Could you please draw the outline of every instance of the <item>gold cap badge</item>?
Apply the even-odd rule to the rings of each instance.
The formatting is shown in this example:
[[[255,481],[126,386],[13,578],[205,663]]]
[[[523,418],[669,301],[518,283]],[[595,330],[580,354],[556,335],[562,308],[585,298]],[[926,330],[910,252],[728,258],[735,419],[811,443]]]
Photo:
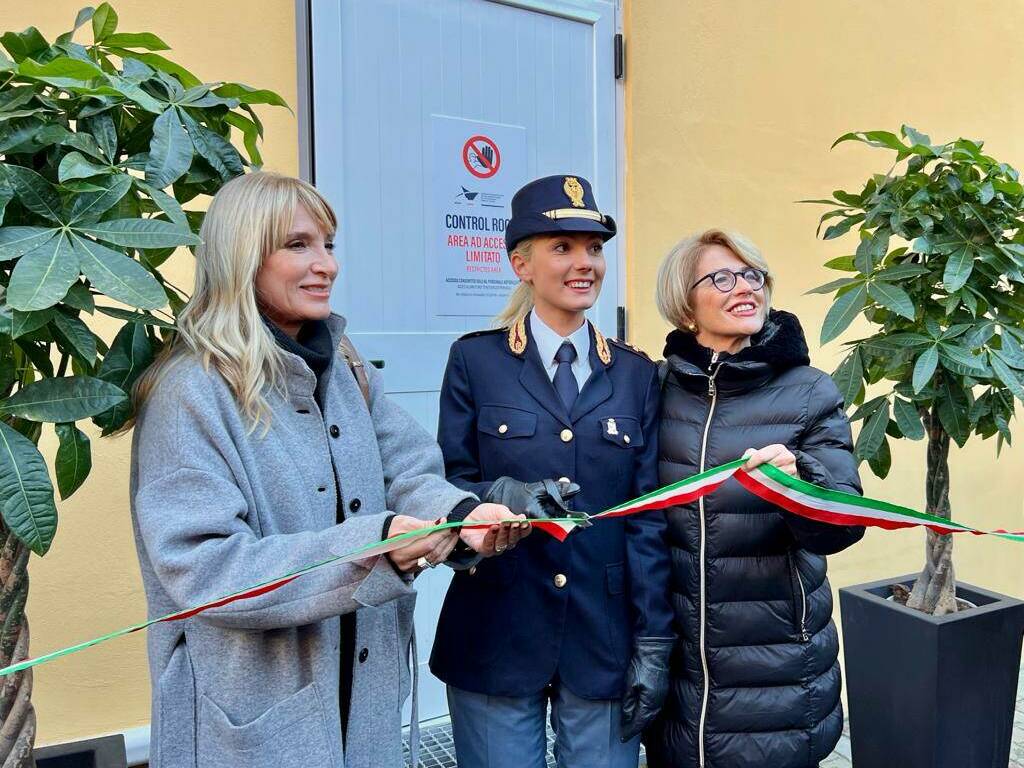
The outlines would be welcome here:
[[[585,208],[584,199],[584,189],[576,177],[569,176],[565,178],[563,187],[564,191],[571,202],[572,206],[578,208]]]

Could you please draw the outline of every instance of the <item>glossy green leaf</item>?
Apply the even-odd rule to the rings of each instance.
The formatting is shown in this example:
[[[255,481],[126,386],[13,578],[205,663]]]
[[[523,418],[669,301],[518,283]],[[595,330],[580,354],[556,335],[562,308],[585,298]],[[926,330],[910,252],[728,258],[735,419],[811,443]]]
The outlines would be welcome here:
[[[57,513],[52,486],[45,461],[34,443],[4,422],[0,421],[0,499],[3,499],[0,513],[9,530],[32,551],[41,556],[48,551],[55,535],[57,526]]]
[[[996,354],[992,354],[988,359],[997,377],[1010,391],[1016,398],[1024,402],[1024,385],[1016,373]]]
[[[58,179],[63,182],[74,179],[87,178],[110,173],[112,170],[110,166],[103,166],[88,160],[80,152],[69,152],[61,161],[58,171]]]
[[[116,300],[141,309],[157,309],[166,305],[166,298],[160,284],[145,267],[121,253],[88,239],[72,234],[72,243],[78,256],[80,268],[96,290]]]
[[[16,265],[11,275],[6,297],[7,305],[15,309],[26,312],[45,309],[54,305],[62,299],[71,285],[79,276],[78,260],[71,245],[62,233],[22,256]]]
[[[216,95],[236,99],[240,102],[247,104],[266,104],[288,108],[287,102],[279,95],[272,91],[264,89],[255,89],[239,83],[227,83],[213,90]]]
[[[200,84],[200,80],[184,67],[156,53],[142,53],[124,48],[110,47],[109,50],[123,59],[128,58],[138,60],[157,70],[176,76],[186,88]]]
[[[56,189],[52,184],[37,173],[30,169],[19,166],[0,164],[4,176],[17,195],[20,203],[32,212],[56,222],[62,223],[60,198]]]
[[[839,237],[848,232],[851,228],[864,220],[864,214],[858,214],[844,219],[838,223],[827,228],[823,236],[824,240],[829,240]]]
[[[196,151],[225,181],[244,172],[244,168],[239,154],[230,143],[222,137],[199,124],[182,111],[185,126]]]
[[[149,157],[146,167],[146,182],[158,189],[164,189],[187,172],[191,164],[194,152],[193,144],[187,132],[182,125],[176,109],[172,107],[164,111],[155,121]]]
[[[31,59],[26,59],[19,64],[18,71],[20,75],[47,82],[57,85],[70,85],[80,82],[84,83],[104,75],[99,67],[92,63],[68,57],[58,57],[43,64],[39,64]]]
[[[151,314],[144,312],[134,312],[120,308],[100,305],[96,305],[95,309],[102,314],[131,322],[154,326],[170,330],[174,328],[173,325]]]
[[[940,354],[948,357],[961,365],[970,369],[981,370],[985,369],[984,357],[974,354],[968,349],[953,343],[941,342],[939,345]]]
[[[913,369],[912,380],[913,391],[917,393],[930,383],[937,367],[939,358],[937,345],[933,345],[924,350],[918,358]]]
[[[104,2],[97,7],[91,19],[94,38],[95,42],[101,42],[115,32],[118,22],[118,15],[108,2]]]
[[[885,401],[882,406],[869,417],[860,431],[855,446],[855,454],[862,459],[866,459],[874,455],[878,450],[881,444],[885,439],[885,431],[889,421],[890,414],[888,401]]]
[[[128,395],[115,385],[107,381],[87,376],[73,376],[41,379],[26,386],[0,404],[0,413],[10,414],[32,421],[56,423],[76,421],[94,416],[126,400]]]
[[[114,384],[125,392],[130,392],[136,381],[154,360],[153,351],[143,323],[127,323],[120,329],[113,342],[99,369],[98,376],[104,380]],[[131,414],[131,401],[126,401],[94,418],[95,423],[106,432],[119,428]]]
[[[868,457],[868,464],[874,474],[880,478],[885,479],[891,470],[892,462],[891,452],[888,440],[884,436],[877,450],[872,456]]]
[[[105,178],[96,180],[97,191],[81,193],[75,195],[68,218],[71,224],[79,226],[96,222],[109,210],[122,200],[131,188],[133,181],[132,177],[125,173],[119,173]]]
[[[863,284],[837,298],[830,308],[823,323],[821,334],[821,343],[824,344],[835,338],[846,329],[863,309],[866,303],[867,293],[866,288]]]
[[[106,36],[103,41],[106,46],[125,48],[140,48],[151,51],[169,50],[169,46],[162,40],[154,34],[150,33],[115,33]]]
[[[909,295],[901,288],[893,284],[879,281],[872,281],[867,285],[868,295],[875,301],[885,307],[910,320],[914,320],[915,314],[914,304]]]
[[[966,283],[973,269],[974,249],[969,245],[961,245],[951,252],[946,263],[943,278],[943,284],[950,293],[957,291]]]
[[[103,241],[126,247],[139,248],[160,248],[187,245],[197,245],[201,242],[197,236],[176,224],[156,219],[117,219],[97,223],[86,227],[77,227],[78,230]]]
[[[832,375],[833,380],[844,399],[844,407],[849,408],[859,395],[863,385],[863,366],[859,350],[854,349],[843,361]]]
[[[909,263],[900,263],[883,269],[875,274],[876,279],[890,282],[894,282],[930,273],[929,268],[921,264]]]
[[[970,434],[969,405],[963,388],[951,380],[948,375],[943,377],[939,384],[936,400],[940,423],[953,440],[961,447],[965,444]]]
[[[55,472],[61,499],[66,500],[79,488],[89,475],[92,467],[90,439],[72,423],[55,424],[55,430],[59,440],[59,445],[55,459]]]
[[[50,46],[35,26],[30,26],[20,33],[14,32],[8,32],[0,36],[0,42],[3,46],[12,56],[15,62],[20,62],[29,57],[35,57],[47,51]]]
[[[0,227],[0,261],[11,261],[41,246],[58,234],[59,229],[14,226],[12,227]]]
[[[828,294],[846,286],[864,282],[864,279],[860,277],[844,277],[832,281],[807,291],[806,294]]]
[[[69,307],[92,314],[95,310],[95,302],[87,285],[81,282],[76,282],[70,288],[65,298],[63,303]]]
[[[70,345],[83,362],[90,366],[94,364],[98,353],[96,338],[85,323],[77,317],[59,311],[54,314],[53,323],[61,337]]]
[[[0,333],[8,334],[14,339],[30,334],[42,328],[53,318],[53,309],[46,309],[38,311],[23,312],[5,307],[0,310]]]
[[[893,411],[896,422],[903,435],[912,440],[919,440],[925,437],[925,431],[918,411],[914,404],[896,396],[893,406]]]

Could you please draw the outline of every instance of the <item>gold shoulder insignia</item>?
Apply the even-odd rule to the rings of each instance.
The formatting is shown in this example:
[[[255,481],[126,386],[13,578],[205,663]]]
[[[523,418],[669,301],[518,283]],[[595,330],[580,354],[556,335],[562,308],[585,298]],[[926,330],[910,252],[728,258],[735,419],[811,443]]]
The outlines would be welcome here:
[[[603,364],[607,366],[611,363],[612,357],[611,350],[606,339],[596,327],[593,328],[597,353],[599,358]]]
[[[584,195],[584,190],[578,179],[572,176],[565,177],[563,188],[573,207],[578,208],[584,208],[585,204],[583,199]]]
[[[630,343],[617,339],[613,338],[608,340],[610,343],[615,346],[626,349],[650,361],[651,359],[648,354],[642,349]]]
[[[525,323],[525,318],[521,318],[508,329],[507,343],[510,349],[515,355],[522,355],[526,348],[527,344],[527,337]]]

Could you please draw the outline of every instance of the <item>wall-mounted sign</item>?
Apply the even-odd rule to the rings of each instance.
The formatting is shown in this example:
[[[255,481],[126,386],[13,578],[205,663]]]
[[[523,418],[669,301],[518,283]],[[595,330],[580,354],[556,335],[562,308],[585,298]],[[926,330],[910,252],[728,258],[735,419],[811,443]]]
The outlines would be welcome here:
[[[495,316],[518,281],[509,264],[504,244],[504,230],[509,216],[512,195],[526,182],[526,131],[521,127],[473,121],[433,114],[431,168],[428,184],[429,213],[428,236],[429,260],[435,289],[433,307],[437,316]]]

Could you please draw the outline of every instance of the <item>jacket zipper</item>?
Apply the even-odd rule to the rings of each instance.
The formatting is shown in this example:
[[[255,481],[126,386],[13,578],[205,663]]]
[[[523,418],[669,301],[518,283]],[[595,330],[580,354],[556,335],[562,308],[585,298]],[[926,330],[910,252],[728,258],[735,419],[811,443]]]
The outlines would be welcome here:
[[[705,559],[706,539],[704,498],[698,499],[700,530],[700,593],[699,597],[700,613],[699,647],[703,678],[702,698],[699,722],[698,740],[699,768],[704,768],[705,763],[704,748],[704,733],[709,695],[709,674],[705,644],[706,602],[706,576]],[[720,366],[715,368],[708,377],[708,395],[710,399],[710,405],[702,437],[700,460],[700,472],[705,472],[707,445],[710,426],[717,403],[717,389],[715,380]],[[714,351],[710,362],[713,366],[718,362],[719,353]]]
[[[797,638],[800,643],[807,643],[811,638],[806,628],[807,608],[807,601],[805,588],[794,557],[791,550],[787,554],[793,588],[794,602],[794,620],[798,622],[797,629]],[[797,597],[799,593],[799,604],[797,604]]]

